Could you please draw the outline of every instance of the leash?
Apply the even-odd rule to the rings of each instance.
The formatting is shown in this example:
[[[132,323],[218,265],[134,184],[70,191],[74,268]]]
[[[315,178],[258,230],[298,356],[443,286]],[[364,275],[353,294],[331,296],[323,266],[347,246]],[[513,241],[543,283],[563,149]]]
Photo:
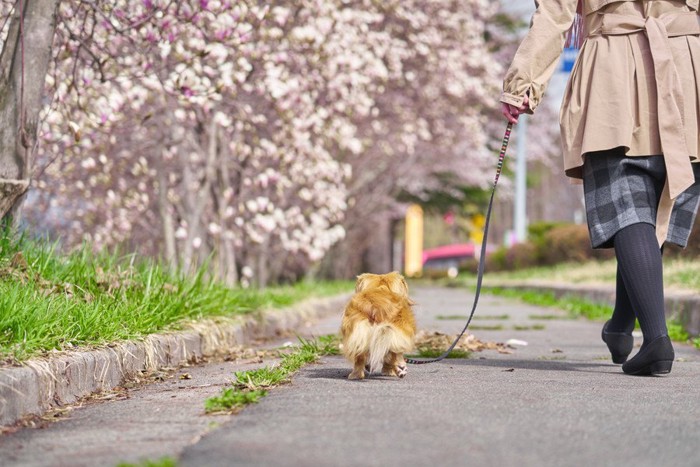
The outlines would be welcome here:
[[[493,186],[486,214],[483,239],[480,252],[480,257],[478,266],[476,291],[472,308],[466,324],[459,335],[445,352],[441,355],[435,358],[418,360],[410,358],[405,358],[406,362],[412,364],[424,364],[437,362],[445,359],[454,348],[466,331],[471,322],[477,306],[481,290],[485,264],[487,240],[493,202],[497,184],[501,174],[513,124],[514,123],[508,123],[503,139]]]

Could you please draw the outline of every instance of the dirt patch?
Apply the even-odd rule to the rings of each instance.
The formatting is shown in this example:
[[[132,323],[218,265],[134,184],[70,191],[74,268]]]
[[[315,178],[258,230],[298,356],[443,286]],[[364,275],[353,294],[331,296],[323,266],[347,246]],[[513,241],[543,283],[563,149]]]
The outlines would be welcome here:
[[[505,354],[513,354],[512,347],[504,343],[496,342],[481,341],[472,334],[464,334],[456,345],[454,349],[470,352],[480,352],[486,350],[495,350],[500,353]],[[421,349],[438,350],[445,350],[450,346],[457,336],[434,331],[430,332],[422,330],[417,333],[415,342],[417,348]]]

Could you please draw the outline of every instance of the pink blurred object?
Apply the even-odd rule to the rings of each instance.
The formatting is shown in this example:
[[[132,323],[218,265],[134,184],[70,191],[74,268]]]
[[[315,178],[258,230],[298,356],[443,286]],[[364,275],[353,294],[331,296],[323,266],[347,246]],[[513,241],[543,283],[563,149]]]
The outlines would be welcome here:
[[[462,259],[473,258],[475,254],[475,245],[472,243],[464,243],[462,244],[452,244],[424,250],[423,255],[423,261],[424,265],[428,260],[433,260],[453,258],[460,258]]]

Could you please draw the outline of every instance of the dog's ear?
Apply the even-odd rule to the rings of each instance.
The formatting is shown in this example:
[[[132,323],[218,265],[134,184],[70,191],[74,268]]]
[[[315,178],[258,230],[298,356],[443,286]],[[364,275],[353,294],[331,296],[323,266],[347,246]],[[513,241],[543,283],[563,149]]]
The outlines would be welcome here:
[[[355,292],[358,293],[365,289],[370,276],[367,272],[358,276],[357,277],[356,281]]]
[[[392,292],[405,297],[408,297],[408,286],[406,281],[402,275],[398,271],[393,271],[385,275],[386,284]]]
[[[407,283],[405,279],[401,274],[397,272],[391,273],[393,277],[392,284],[392,290],[396,293],[404,297],[408,297],[408,287]]]
[[[408,297],[409,292],[408,291],[408,286],[407,282],[403,276],[399,275],[399,282],[402,289],[403,293],[404,296]]]

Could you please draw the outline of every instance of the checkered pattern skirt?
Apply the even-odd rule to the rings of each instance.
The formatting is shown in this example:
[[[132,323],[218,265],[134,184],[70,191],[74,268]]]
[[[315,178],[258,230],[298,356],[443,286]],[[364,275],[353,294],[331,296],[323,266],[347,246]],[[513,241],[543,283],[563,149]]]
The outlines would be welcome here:
[[[583,168],[583,178],[588,227],[593,248],[613,248],[613,238],[617,232],[623,228],[636,223],[647,223],[655,226],[657,209],[666,179],[666,173],[663,156],[627,157],[619,150],[587,154]],[[666,241],[683,247],[687,246],[688,240],[698,209],[700,198],[700,164],[692,164],[695,175],[696,183],[690,187],[675,200]]]

